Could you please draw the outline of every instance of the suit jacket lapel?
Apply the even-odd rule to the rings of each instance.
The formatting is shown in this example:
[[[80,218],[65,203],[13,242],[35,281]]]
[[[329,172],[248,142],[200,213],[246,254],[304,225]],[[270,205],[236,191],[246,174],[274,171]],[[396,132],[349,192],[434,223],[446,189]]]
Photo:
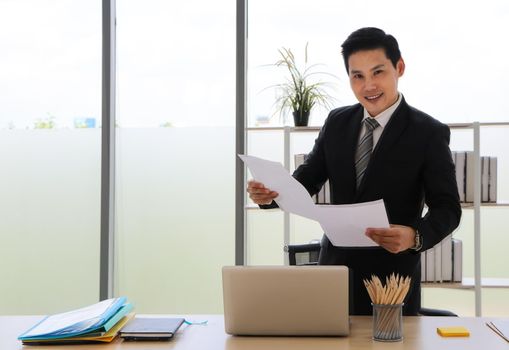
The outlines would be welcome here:
[[[347,159],[346,163],[338,159],[338,164],[347,164],[342,170],[344,174],[343,178],[347,180],[342,186],[345,186],[352,189],[351,196],[351,200],[355,196],[356,184],[355,155],[358,143],[358,139],[361,127],[361,124],[363,116],[363,109],[361,106],[352,116],[342,128],[344,132],[341,138],[342,139],[338,149],[339,150],[338,154],[341,159]]]

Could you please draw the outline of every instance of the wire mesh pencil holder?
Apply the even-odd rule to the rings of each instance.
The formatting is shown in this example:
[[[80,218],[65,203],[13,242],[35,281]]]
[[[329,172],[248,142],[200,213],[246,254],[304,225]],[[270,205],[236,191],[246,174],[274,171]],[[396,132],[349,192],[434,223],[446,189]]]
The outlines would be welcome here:
[[[391,342],[400,341],[403,339],[403,331],[402,308],[404,304],[372,304],[373,308],[373,339],[377,341]]]

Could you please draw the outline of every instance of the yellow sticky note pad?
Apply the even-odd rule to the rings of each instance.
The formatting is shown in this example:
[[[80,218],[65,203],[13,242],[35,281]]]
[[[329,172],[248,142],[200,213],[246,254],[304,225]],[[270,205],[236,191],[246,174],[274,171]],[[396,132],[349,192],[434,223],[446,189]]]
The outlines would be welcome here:
[[[468,337],[470,334],[469,330],[464,327],[460,326],[456,326],[454,327],[438,327],[437,329],[437,333],[442,336],[445,337]]]

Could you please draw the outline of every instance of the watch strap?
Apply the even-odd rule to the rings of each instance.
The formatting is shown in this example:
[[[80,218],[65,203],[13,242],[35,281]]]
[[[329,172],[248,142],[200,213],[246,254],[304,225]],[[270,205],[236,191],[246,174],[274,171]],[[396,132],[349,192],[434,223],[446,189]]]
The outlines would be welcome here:
[[[422,236],[418,231],[416,228],[415,233],[415,243],[413,247],[409,249],[415,250],[413,251],[418,251],[422,248],[423,244]]]

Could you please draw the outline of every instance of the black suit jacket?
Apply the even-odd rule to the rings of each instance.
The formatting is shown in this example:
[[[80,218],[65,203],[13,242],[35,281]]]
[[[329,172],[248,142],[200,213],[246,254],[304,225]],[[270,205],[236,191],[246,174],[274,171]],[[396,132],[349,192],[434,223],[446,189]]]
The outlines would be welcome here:
[[[310,194],[316,194],[329,178],[332,204],[348,204],[383,199],[390,223],[411,226],[418,230],[423,239],[423,251],[432,247],[453,231],[459,224],[461,213],[455,175],[455,168],[449,147],[450,131],[448,127],[424,113],[408,105],[403,98],[386,126],[372,154],[370,161],[358,190],[356,188],[356,177],[354,159],[363,116],[363,107],[359,104],[335,109],[329,115],[305,163],[296,170],[293,176],[306,187]],[[375,274],[382,278],[393,272],[412,277],[412,287],[405,302],[404,314],[415,315],[420,307],[420,256],[415,250],[394,254],[380,247],[358,248],[334,247],[324,234],[319,264],[339,264],[349,266],[352,274],[351,303],[351,314],[371,314],[372,310],[369,297],[361,280]],[[424,202],[428,208],[426,215],[422,217]]]

